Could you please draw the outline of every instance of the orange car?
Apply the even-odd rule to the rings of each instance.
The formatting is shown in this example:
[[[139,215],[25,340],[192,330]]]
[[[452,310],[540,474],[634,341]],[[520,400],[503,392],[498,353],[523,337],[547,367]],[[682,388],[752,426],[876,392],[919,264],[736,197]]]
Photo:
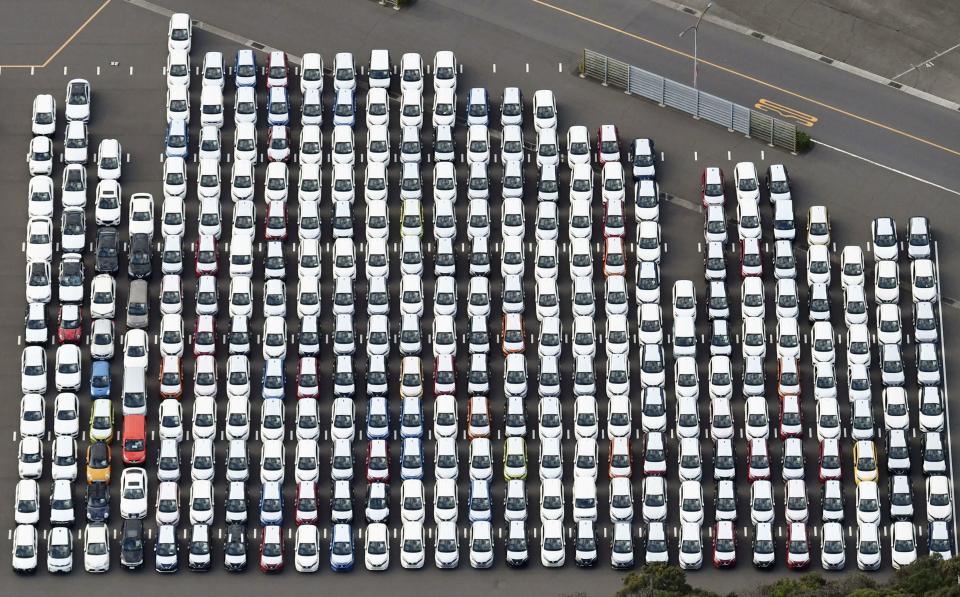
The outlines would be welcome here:
[[[94,442],[87,448],[87,467],[86,471],[87,483],[90,484],[101,481],[109,484],[111,476],[111,466],[112,452],[110,446],[103,442]]]

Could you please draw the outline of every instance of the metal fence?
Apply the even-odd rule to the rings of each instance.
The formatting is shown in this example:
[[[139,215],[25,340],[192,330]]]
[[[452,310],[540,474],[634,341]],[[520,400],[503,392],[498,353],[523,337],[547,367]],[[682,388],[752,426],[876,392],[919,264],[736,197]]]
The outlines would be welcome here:
[[[600,80],[604,84],[624,90],[628,93],[642,96],[663,106],[668,106],[749,136],[761,139],[775,146],[796,152],[797,127],[793,124],[696,89],[588,49],[583,49],[580,65],[580,75]]]

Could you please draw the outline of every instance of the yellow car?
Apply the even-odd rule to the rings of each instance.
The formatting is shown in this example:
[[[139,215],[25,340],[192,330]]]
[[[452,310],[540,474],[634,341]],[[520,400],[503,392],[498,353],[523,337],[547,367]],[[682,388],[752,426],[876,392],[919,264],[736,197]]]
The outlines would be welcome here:
[[[93,399],[90,415],[89,433],[91,441],[97,441],[112,442],[114,434],[113,409],[110,399],[106,398]]]
[[[866,481],[878,482],[878,472],[876,448],[874,442],[869,440],[860,440],[855,443],[853,452],[855,480],[856,484]]]
[[[87,483],[90,484],[101,481],[109,484],[111,476],[111,464],[112,452],[110,446],[103,442],[98,441],[91,444],[87,450],[87,466],[86,471]]]
[[[515,436],[507,437],[504,448],[503,467],[505,481],[517,479],[526,479],[527,475],[527,460],[526,447],[524,438]]]

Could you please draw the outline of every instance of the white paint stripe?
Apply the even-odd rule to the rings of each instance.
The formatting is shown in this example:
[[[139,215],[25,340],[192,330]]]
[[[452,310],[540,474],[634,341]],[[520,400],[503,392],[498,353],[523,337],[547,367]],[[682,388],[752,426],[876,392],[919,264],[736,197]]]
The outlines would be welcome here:
[[[818,140],[812,140],[817,144],[843,154],[863,161],[878,167],[914,180],[955,195],[960,196],[960,191],[948,188],[936,183],[875,161],[840,148],[828,144]]]
[[[949,462],[951,483],[954,470],[952,442],[952,434],[949,428],[950,418],[948,389],[946,359],[942,357],[943,381],[943,385],[946,433],[948,444],[948,456]],[[940,329],[941,355],[945,355],[945,335],[942,308],[940,281],[938,241],[934,241],[934,263],[936,270],[937,291],[938,313],[940,321]],[[956,500],[952,498],[951,503],[952,518],[954,537],[957,537],[957,529]]]

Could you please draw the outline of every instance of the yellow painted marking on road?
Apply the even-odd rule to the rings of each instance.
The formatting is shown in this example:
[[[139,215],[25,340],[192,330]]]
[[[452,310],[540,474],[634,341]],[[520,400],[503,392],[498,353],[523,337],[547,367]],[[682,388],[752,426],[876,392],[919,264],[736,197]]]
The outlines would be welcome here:
[[[106,0],[63,42],[43,63],[30,65],[0,65],[0,68],[45,68],[90,24],[103,10],[108,5],[113,1],[111,0]]]
[[[799,93],[762,80],[736,70],[699,57],[698,62],[702,65],[706,65],[766,87],[805,101],[848,117],[946,152],[960,158],[960,150],[947,147],[930,140],[848,111],[819,100],[805,96]],[[693,55],[603,22],[551,4],[542,0],[530,0],[531,2],[639,41],[677,55],[692,59]]]
[[[818,121],[817,117],[764,98],[761,98],[754,106],[756,110],[767,112],[772,112],[777,114],[783,118],[795,120],[808,127],[812,127]]]

